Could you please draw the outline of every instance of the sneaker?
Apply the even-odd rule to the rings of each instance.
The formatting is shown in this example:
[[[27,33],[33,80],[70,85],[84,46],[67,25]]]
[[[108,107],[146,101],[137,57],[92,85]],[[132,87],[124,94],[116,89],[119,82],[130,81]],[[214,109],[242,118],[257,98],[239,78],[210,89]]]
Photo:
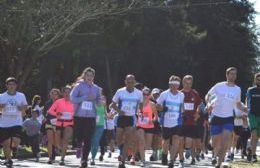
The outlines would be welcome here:
[[[90,163],[90,165],[95,165],[95,161],[93,159]]]
[[[61,160],[59,164],[60,166],[64,166],[65,164],[64,160]]]
[[[199,163],[200,161],[200,157],[199,153],[196,157],[196,159]]]
[[[112,153],[110,151],[108,157],[109,158],[113,157],[112,156]]]
[[[120,162],[118,168],[126,168],[124,163],[122,162]]]
[[[213,157],[211,163],[212,165],[216,165],[217,164],[217,160],[216,157]]]
[[[145,165],[145,161],[142,161],[140,165],[140,167],[145,167],[146,163]]]
[[[169,165],[168,163],[168,168],[173,168],[174,166],[174,162],[172,161],[170,161]]]
[[[205,158],[204,154],[202,152],[201,157],[201,159],[204,160]]]
[[[162,165],[168,165],[167,154],[162,154],[162,163],[161,161]]]
[[[87,168],[88,166],[88,165],[87,161],[82,161],[81,164],[80,168]]]
[[[53,164],[53,160],[50,160],[46,163],[50,164]]]
[[[195,159],[192,159],[191,163],[189,164],[194,165],[195,165]]]
[[[135,165],[135,158],[133,156],[130,160],[130,165]]]
[[[252,155],[252,160],[250,160],[254,163],[258,162],[257,161],[257,156],[256,155]]]
[[[118,158],[119,163],[122,159],[122,156],[120,154],[118,157]]]
[[[82,152],[82,148],[76,148],[76,158],[79,158],[77,159],[81,158]]]
[[[184,168],[184,161],[182,160],[180,160],[178,167],[179,168]]]
[[[8,167],[12,167],[13,166],[13,162],[10,158],[10,160],[6,160],[4,163],[5,166]]]
[[[234,159],[234,154],[232,152],[230,156],[231,161],[235,160]]]
[[[100,155],[99,160],[99,161],[103,161],[103,155]]]
[[[189,159],[189,158],[191,155],[191,150],[189,149],[187,149],[185,153],[185,158],[188,159]]]

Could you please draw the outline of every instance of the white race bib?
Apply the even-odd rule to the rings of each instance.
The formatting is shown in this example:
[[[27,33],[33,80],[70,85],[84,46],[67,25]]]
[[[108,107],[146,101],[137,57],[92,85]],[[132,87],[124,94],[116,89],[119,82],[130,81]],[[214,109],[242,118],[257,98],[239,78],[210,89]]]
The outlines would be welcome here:
[[[168,107],[168,111],[173,112],[171,111],[176,111],[174,112],[179,111],[180,111],[180,107],[178,106],[170,105],[166,106]]]
[[[179,118],[179,114],[177,113],[166,113],[169,114],[165,116],[170,120],[174,120],[175,121]]]
[[[234,123],[235,126],[242,126],[243,124],[243,119],[239,118],[235,118]]]
[[[139,122],[142,126],[143,125],[149,124],[149,117],[141,117],[139,118]]]
[[[61,115],[60,119],[65,120],[71,120],[72,118],[72,116],[70,112],[62,112]]]
[[[97,115],[96,118],[96,123],[99,123],[100,119],[100,116]]]
[[[57,119],[55,118],[53,119],[50,120],[50,121],[52,125],[56,125],[57,121]]]
[[[226,93],[225,95],[225,99],[228,100],[234,101],[233,100],[235,99],[235,95],[232,93]]]
[[[190,111],[194,110],[194,103],[184,103],[184,110]]]
[[[4,110],[3,112],[3,116],[10,118],[14,118],[18,117],[19,112],[18,111],[17,107],[15,106],[7,105]]]
[[[135,112],[136,106],[136,102],[124,101],[122,103],[122,111],[126,112],[128,114],[134,114]]]
[[[89,101],[83,101],[81,107],[84,111],[85,110],[92,111],[93,109],[93,103]]]

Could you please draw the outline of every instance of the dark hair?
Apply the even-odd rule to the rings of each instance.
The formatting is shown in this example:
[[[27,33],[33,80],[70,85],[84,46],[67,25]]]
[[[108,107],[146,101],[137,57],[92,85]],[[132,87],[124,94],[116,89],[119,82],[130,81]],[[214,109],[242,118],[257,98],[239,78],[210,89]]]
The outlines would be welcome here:
[[[40,99],[41,101],[41,96],[37,95],[34,95],[34,96],[32,100],[32,109],[34,109],[36,105],[36,104]]]
[[[40,113],[39,110],[34,109],[33,108],[32,113],[36,113],[38,117]]]
[[[17,82],[16,78],[12,77],[8,77],[5,82],[7,85],[9,82],[13,82],[17,84]]]
[[[226,75],[227,75],[232,71],[237,71],[237,68],[235,67],[230,67],[226,69]]]
[[[71,90],[72,88],[70,85],[66,85],[66,86],[62,88],[62,92],[63,92],[67,89]]]
[[[95,71],[92,67],[88,67],[84,69],[82,73],[76,80],[77,83],[79,81],[85,78],[84,77],[88,71],[89,72],[93,73],[93,75],[95,75]]]

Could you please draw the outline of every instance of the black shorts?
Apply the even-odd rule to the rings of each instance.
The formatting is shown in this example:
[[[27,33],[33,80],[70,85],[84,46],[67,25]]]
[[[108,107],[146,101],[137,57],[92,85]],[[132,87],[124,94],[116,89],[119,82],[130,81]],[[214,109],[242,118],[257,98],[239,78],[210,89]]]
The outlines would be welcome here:
[[[238,136],[242,136],[243,132],[243,128],[244,130],[243,126],[234,126],[234,133]]]
[[[147,128],[137,127],[137,130],[140,129],[144,130],[145,133],[150,134],[154,134],[154,130],[155,132],[154,128]]]
[[[12,137],[21,138],[22,134],[22,127],[20,126],[14,126],[12,127],[0,128],[0,143],[1,143],[8,139]]]
[[[154,128],[153,134],[155,134],[160,135],[162,131],[162,129],[159,122],[154,122],[154,126],[153,130]]]
[[[181,128],[180,132],[180,136],[185,137],[191,138],[196,139],[194,138],[198,139],[196,138],[201,138],[201,131],[200,131],[198,126],[194,125],[182,125]]]
[[[177,126],[172,128],[162,127],[162,137],[164,140],[168,140],[169,139],[174,135],[180,135],[180,132],[181,126]]]
[[[119,128],[134,127],[134,117],[132,116],[119,116],[117,120],[117,127]]]
[[[73,135],[75,138],[78,145],[79,145],[86,140],[88,140],[92,138],[95,132],[96,126],[96,118],[80,117],[74,117]]]

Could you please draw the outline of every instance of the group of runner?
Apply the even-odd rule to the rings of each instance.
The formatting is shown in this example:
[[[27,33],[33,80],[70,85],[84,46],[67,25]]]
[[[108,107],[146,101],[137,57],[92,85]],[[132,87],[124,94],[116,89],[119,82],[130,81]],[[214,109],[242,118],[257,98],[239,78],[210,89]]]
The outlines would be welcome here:
[[[127,160],[133,165],[139,159],[141,168],[147,166],[145,158],[146,150],[152,150],[151,161],[161,160],[161,164],[172,168],[178,159],[179,167],[184,167],[185,158],[191,157],[191,166],[204,157],[210,141],[213,149],[212,156],[212,165],[220,168],[228,153],[228,159],[233,160],[234,156],[234,150],[240,141],[242,157],[247,156],[248,161],[257,162],[256,151],[257,143],[260,136],[260,72],[254,75],[254,86],[249,88],[246,94],[245,104],[241,102],[241,88],[235,84],[237,76],[237,70],[234,66],[226,69],[226,81],[217,83],[206,94],[205,103],[193,86],[194,78],[190,75],[185,75],[182,79],[175,75],[170,76],[168,83],[169,88],[164,91],[157,88],[152,89],[137,83],[134,75],[130,74],[125,76],[125,87],[118,89],[112,99],[111,104],[107,104],[106,98],[103,94],[102,89],[94,83],[95,72],[93,68],[87,67],[71,86],[65,86],[60,93],[60,89],[51,89],[50,98],[43,108],[39,108],[40,97],[34,97],[32,112],[32,121],[23,122],[23,118],[28,107],[25,95],[17,90],[17,80],[10,76],[6,81],[7,91],[0,95],[0,142],[3,148],[7,166],[12,167],[12,152],[20,143],[22,129],[34,128],[36,119],[43,124],[42,128],[36,125],[38,129],[45,129],[48,142],[47,146],[49,159],[48,164],[54,163],[56,152],[61,155],[60,165],[65,165],[65,157],[69,142],[73,135],[77,158],[81,158],[81,168],[88,167],[89,154],[91,153],[90,165],[95,165],[95,157],[101,144],[101,154],[98,160],[103,161],[105,146],[100,143],[103,139],[102,135],[109,139],[110,152],[109,158],[114,150],[114,133],[115,135],[115,142],[120,151],[118,168],[124,168]],[[39,150],[34,145],[34,156],[39,160]],[[34,132],[26,130],[29,135],[35,138]],[[250,137],[250,153],[246,143]]]

